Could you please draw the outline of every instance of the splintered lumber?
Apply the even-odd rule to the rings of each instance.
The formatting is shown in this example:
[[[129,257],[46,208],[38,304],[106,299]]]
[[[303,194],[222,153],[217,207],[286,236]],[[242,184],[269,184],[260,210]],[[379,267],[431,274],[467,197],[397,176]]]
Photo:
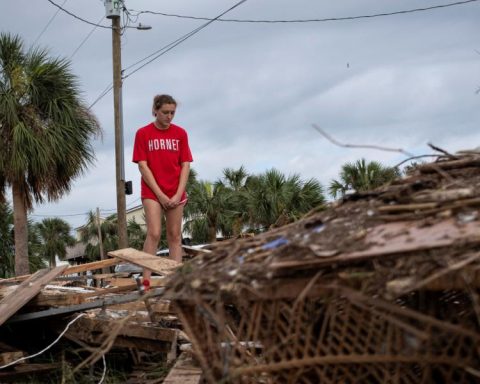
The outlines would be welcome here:
[[[129,321],[124,318],[120,319],[104,319],[100,313],[99,317],[84,317],[80,319],[70,327],[65,335],[69,339],[78,343],[81,342],[99,346],[109,340],[113,343],[112,346],[122,348],[132,348],[145,351],[169,353],[176,342],[178,331],[175,329],[165,328],[154,326],[149,323],[138,323],[134,321]]]
[[[62,363],[57,363],[33,364],[20,364],[13,366],[13,370],[0,370],[0,379],[8,379],[9,380],[18,376],[30,374],[36,374],[42,372],[49,371],[62,368]],[[23,381],[19,381],[16,378],[16,383],[20,383]]]
[[[121,263],[121,260],[113,258],[89,263],[81,264],[82,265],[71,266],[65,269],[62,274],[64,276],[82,272],[91,271],[114,265]],[[33,275],[24,275],[5,279],[0,279],[0,284],[18,283],[23,281],[27,279]]]
[[[64,293],[57,292],[48,294],[49,293],[40,292],[37,296],[32,299],[28,304],[29,307],[57,307],[62,306],[77,305],[85,302],[85,296],[80,294]]]
[[[91,302],[88,302],[77,305],[73,305],[65,307],[52,308],[45,310],[31,313],[19,314],[9,319],[9,322],[16,322],[30,320],[64,314],[71,313],[118,304],[139,300],[143,300],[144,296],[153,297],[163,295],[165,289],[161,288],[155,288],[148,292],[148,295],[143,295],[139,292],[135,292],[96,300]]]
[[[141,251],[131,248],[126,248],[119,250],[108,252],[109,257],[115,257],[150,270],[157,273],[162,274],[171,273],[175,269],[183,264],[170,259],[152,255],[145,252]]]
[[[21,351],[16,348],[4,343],[0,341],[0,366],[6,365],[11,363],[24,357],[25,353]]]
[[[163,382],[163,384],[197,384],[201,383],[202,377],[202,372],[200,368],[193,360],[190,355],[189,355],[184,352],[178,358],[174,366],[170,371],[168,375]]]
[[[121,263],[121,261],[117,259],[113,258],[111,259],[107,259],[103,260],[79,265],[70,267],[65,270],[63,274],[63,275],[67,275],[77,273],[96,270],[115,265]]]
[[[0,366],[7,365],[24,357],[24,352],[20,351],[13,351],[11,352],[0,352]]]
[[[61,274],[66,268],[66,266],[60,266],[51,270],[47,269],[43,269],[38,271],[23,282],[11,293],[0,301],[0,326],[13,315],[36,295],[37,295],[42,288],[57,276]]]
[[[173,329],[153,326],[149,323],[146,325],[127,321],[121,328],[117,330],[117,335],[120,336],[161,341],[172,342],[176,339],[177,330]],[[70,329],[75,330],[84,334],[97,333],[108,335],[115,329],[120,320],[118,319],[105,319],[100,317],[93,316],[80,318]]]
[[[460,245],[472,245],[480,243],[480,235],[477,222],[470,222],[459,226],[453,218],[435,223],[430,226],[422,226],[409,222],[395,222],[379,225],[366,235],[365,243],[371,245],[367,249],[324,258],[300,260],[288,260],[273,262],[271,266],[274,270],[287,269],[303,269],[321,265],[344,264],[381,256],[395,255]]]

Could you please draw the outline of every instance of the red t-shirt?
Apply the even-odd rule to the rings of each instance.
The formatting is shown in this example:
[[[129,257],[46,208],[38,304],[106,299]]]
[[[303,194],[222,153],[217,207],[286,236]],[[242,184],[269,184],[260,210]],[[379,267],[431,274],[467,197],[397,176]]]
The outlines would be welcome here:
[[[171,124],[168,129],[163,130],[156,128],[153,122],[137,131],[135,138],[133,154],[133,162],[137,163],[141,161],[146,161],[158,185],[161,189],[168,197],[172,197],[177,191],[181,170],[181,164],[185,162],[192,162],[193,160],[188,143],[188,137],[186,131],[177,125]],[[141,197],[157,200],[155,195],[142,178],[141,183]],[[187,197],[184,191],[181,201]]]

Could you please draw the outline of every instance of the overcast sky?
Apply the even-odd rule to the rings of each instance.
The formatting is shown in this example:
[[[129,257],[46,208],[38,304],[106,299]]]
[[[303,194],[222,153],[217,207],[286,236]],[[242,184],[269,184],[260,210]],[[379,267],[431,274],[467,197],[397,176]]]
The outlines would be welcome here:
[[[325,186],[337,175],[342,164],[362,157],[393,165],[406,158],[400,153],[336,147],[312,128],[315,123],[340,142],[401,148],[416,155],[429,154],[428,141],[451,152],[480,146],[480,44],[479,39],[480,1],[420,12],[338,21],[294,23],[245,23],[216,21],[167,53],[135,72],[139,65],[133,65],[200,26],[206,21],[142,13],[136,17],[140,10],[180,15],[213,18],[235,5],[238,0],[178,0],[172,1],[124,0],[131,15],[131,26],[150,25],[150,30],[125,29],[122,38],[122,67],[128,76],[123,83],[123,101],[126,180],[133,180],[134,194],[127,197],[127,208],[140,204],[138,168],[131,161],[135,130],[151,121],[151,105],[154,94],[169,93],[179,101],[175,123],[187,129],[194,160],[193,166],[201,179],[215,181],[226,167],[237,168],[243,164],[250,173],[260,173],[274,167],[287,175],[297,173],[304,179],[316,178]],[[59,9],[47,0],[0,0],[0,30],[20,35],[27,48],[33,44],[49,49],[52,56],[70,58],[73,72],[78,78],[86,105],[91,105],[112,83],[112,29],[92,26]],[[71,192],[56,203],[37,206],[31,217],[37,221],[48,215],[61,217],[75,227],[85,223],[86,213],[99,207],[105,216],[116,210],[113,93],[109,92],[92,107],[103,128],[103,140],[95,141],[96,163],[73,184]],[[344,0],[330,1],[308,0],[248,0],[231,11],[224,18],[247,20],[294,20],[339,18],[387,13],[450,4],[450,0]],[[103,18],[105,10],[102,0],[52,0],[69,12],[87,21],[110,28],[111,21]]]

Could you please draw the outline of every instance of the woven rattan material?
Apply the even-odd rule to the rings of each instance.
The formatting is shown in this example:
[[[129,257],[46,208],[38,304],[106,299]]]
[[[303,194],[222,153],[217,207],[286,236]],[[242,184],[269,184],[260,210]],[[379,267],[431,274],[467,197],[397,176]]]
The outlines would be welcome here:
[[[470,154],[461,157],[424,165],[412,176],[380,190],[352,197],[285,227],[275,229],[255,237],[218,244],[211,254],[199,256],[176,273],[170,281],[167,293],[176,304],[181,319],[208,383],[227,383],[472,383],[480,382],[480,299],[477,291],[480,286],[480,237],[478,207],[480,203],[480,157]]]

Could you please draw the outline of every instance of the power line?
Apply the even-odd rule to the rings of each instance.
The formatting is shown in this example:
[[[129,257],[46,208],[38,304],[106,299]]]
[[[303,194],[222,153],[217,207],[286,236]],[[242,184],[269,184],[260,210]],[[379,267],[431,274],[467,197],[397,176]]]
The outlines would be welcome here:
[[[99,27],[108,29],[112,29],[111,27],[94,23],[84,19],[76,15],[65,9],[61,6],[57,4],[51,0],[46,0],[64,12],[77,19],[88,24]]]
[[[207,26],[215,21],[220,17],[224,15],[229,12],[248,0],[242,0],[227,10],[223,12],[215,18],[210,20],[206,23],[186,34],[149,55],[122,70],[122,74],[127,70],[141,63],[155,55],[157,55],[147,62],[141,66],[129,73],[123,76],[122,79],[123,80],[127,78],[144,67],[152,62],[161,56],[174,48]],[[109,93],[113,88],[112,82],[95,100],[87,109],[90,109],[99,101]]]
[[[81,216],[88,215],[88,212],[83,212],[85,213],[67,214],[53,214],[49,215],[37,214],[32,214],[28,216],[35,217],[68,217]]]
[[[52,16],[43,29],[39,34],[33,43],[32,46],[34,46],[40,38],[50,25],[57,15],[59,13],[60,9],[57,9],[57,10],[53,16]],[[62,3],[62,7],[67,1],[69,0],[64,0],[64,2]]]
[[[190,32],[173,42],[167,45],[127,68],[127,69],[140,63],[146,60],[154,55],[158,53],[158,54],[139,67],[128,74],[124,75],[124,80],[144,67],[168,52],[174,48],[212,23],[217,20],[222,16],[226,14],[239,6],[248,0],[241,0],[233,6],[228,9],[206,23],[201,26]]]
[[[475,2],[480,0],[466,0],[445,4],[413,9],[390,12],[364,15],[341,17],[322,18],[316,19],[304,19],[282,20],[260,20],[238,19],[227,19],[217,18],[213,19],[205,17],[200,17],[166,13],[150,11],[142,11],[128,10],[132,12],[139,12],[136,14],[137,18],[140,14],[150,14],[187,19],[200,20],[205,20],[226,22],[247,23],[305,23],[318,22],[341,21],[371,18],[388,16],[411,13],[431,10],[455,6]]]
[[[93,106],[110,92],[113,88],[113,84],[111,82],[92,103],[88,108],[90,110]]]
[[[106,16],[102,16],[97,23],[97,26],[96,24],[82,41],[79,45],[73,52],[70,56],[70,59],[74,58],[73,57],[77,52],[83,45],[93,33],[98,27],[98,25],[105,17]]]

